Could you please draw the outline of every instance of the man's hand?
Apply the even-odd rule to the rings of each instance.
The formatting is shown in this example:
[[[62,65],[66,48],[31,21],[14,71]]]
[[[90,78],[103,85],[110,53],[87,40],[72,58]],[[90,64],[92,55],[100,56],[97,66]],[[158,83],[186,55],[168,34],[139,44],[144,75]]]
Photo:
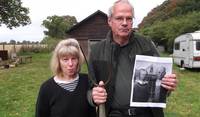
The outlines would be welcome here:
[[[161,86],[170,91],[174,91],[176,88],[178,82],[176,78],[176,74],[169,74],[165,75],[161,82]]]
[[[99,82],[99,86],[93,88],[92,91],[92,96],[94,103],[96,103],[98,105],[105,103],[107,98],[107,93],[105,88],[104,87],[104,83],[105,82],[101,81]]]

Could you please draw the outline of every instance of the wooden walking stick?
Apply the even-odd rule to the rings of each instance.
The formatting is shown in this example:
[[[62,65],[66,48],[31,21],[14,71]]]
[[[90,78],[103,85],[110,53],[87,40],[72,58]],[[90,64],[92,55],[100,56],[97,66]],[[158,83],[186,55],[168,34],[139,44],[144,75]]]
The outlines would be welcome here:
[[[105,106],[105,102],[104,104],[100,104],[99,107],[99,117],[106,117]]]

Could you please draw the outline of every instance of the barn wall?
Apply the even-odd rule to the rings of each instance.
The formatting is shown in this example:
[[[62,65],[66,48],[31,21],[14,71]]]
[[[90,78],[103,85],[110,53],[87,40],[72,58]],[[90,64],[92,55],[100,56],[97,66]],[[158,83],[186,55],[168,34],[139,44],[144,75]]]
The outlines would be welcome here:
[[[73,27],[72,28],[68,33],[68,37],[76,38],[79,42],[83,49],[86,56],[88,57],[89,53],[88,52],[90,46],[89,44],[90,40],[100,40],[105,39],[106,35],[109,30],[109,27],[107,23],[107,17],[104,13],[100,12],[98,12],[94,14],[96,15],[91,15],[91,17],[87,18],[81,22],[77,25]]]

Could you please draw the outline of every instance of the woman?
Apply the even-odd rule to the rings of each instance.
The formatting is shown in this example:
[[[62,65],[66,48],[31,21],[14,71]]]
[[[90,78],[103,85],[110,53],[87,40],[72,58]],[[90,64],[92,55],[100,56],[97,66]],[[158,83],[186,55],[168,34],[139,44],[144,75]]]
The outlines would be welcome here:
[[[95,108],[90,106],[87,100],[88,80],[88,75],[79,73],[81,66],[84,61],[84,58],[77,40],[73,39],[67,39],[59,42],[54,51],[51,62],[51,68],[54,74],[55,75],[42,84],[39,93],[36,106],[36,117],[95,117]]]

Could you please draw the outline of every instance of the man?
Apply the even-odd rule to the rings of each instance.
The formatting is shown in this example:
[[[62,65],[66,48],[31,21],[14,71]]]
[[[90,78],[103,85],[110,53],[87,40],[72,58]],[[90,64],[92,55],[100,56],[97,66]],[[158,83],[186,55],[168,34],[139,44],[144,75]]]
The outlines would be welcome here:
[[[157,66],[156,73],[154,73],[158,76],[157,77],[155,84],[155,92],[154,90],[155,94],[154,97],[154,101],[163,101],[166,99],[164,97],[165,93],[163,93],[167,91],[162,87],[160,89],[161,82],[163,77],[165,76],[166,72],[166,68],[163,66]]]
[[[91,95],[91,99],[88,100],[96,105],[99,105],[105,103],[106,109],[106,117],[128,117],[132,116],[137,117],[164,117],[163,110],[160,108],[148,108],[144,107],[138,108],[130,107],[131,81],[135,58],[136,55],[140,55],[159,56],[159,55],[151,41],[133,33],[132,28],[134,15],[134,11],[132,5],[126,0],[118,0],[109,10],[108,23],[111,29],[111,30],[107,35],[106,40],[103,41],[93,46],[91,50],[89,62],[89,71],[91,76],[99,83],[98,86],[93,87],[92,91],[88,93],[88,96]],[[175,74],[166,75],[162,80],[162,87],[170,91],[174,90],[176,86],[177,82]],[[108,84],[103,84],[108,81]]]

